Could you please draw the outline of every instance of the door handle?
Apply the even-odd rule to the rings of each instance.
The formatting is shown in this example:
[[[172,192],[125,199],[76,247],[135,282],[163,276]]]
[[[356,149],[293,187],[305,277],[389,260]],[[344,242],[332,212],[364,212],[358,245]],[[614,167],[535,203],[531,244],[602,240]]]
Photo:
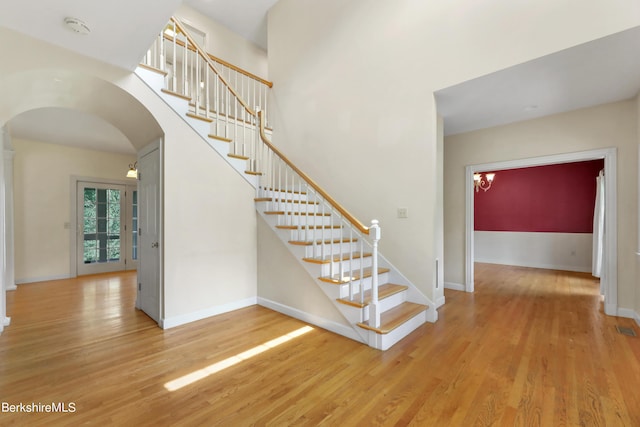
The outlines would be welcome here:
[[[158,248],[159,246],[159,242],[154,242],[156,243],[152,243],[151,246],[153,248]]]

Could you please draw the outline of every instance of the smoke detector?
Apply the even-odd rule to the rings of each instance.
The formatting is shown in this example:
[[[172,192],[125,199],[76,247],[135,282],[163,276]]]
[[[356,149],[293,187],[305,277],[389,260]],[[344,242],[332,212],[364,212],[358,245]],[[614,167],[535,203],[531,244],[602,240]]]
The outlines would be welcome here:
[[[76,18],[70,17],[64,18],[64,22],[67,27],[68,28],[76,33],[83,35],[88,35],[91,31],[87,24],[81,20]]]

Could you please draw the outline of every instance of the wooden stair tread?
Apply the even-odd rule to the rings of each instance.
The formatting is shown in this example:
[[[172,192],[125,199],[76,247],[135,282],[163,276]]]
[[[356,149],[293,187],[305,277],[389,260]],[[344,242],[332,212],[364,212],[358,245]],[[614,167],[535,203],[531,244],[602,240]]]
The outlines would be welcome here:
[[[324,225],[322,226],[300,226],[301,231],[303,229],[339,229],[344,227],[341,225],[334,225],[332,226],[328,225]],[[299,227],[298,225],[276,225],[276,228],[281,229],[297,230]]]
[[[272,188],[265,188],[259,187],[267,191],[283,192],[295,194],[299,194],[306,195],[307,193],[303,191],[301,193],[301,191],[285,189],[281,190],[282,189]]]
[[[220,141],[229,143],[233,141],[232,140],[227,138],[211,134],[209,134],[208,137],[213,139],[220,140]]]
[[[350,254],[344,254],[340,255],[340,254],[333,255],[333,262],[338,262],[342,260],[346,260],[355,259],[361,258],[360,252],[354,252]],[[325,264],[330,263],[332,259],[331,255],[323,257],[303,258],[303,261],[318,264]],[[371,252],[362,254],[362,258],[370,257],[372,256]]]
[[[187,96],[170,90],[163,88],[160,90],[164,93],[178,97],[188,101],[192,100],[191,99],[191,98]]]
[[[357,239],[343,238],[341,239],[328,239],[323,241],[321,240],[316,240],[315,243],[319,244],[344,243],[357,242]],[[291,245],[308,246],[314,245],[314,241],[289,241],[288,243],[293,244]]]
[[[387,334],[429,307],[425,305],[409,302],[403,302],[403,303],[385,312],[381,313],[380,327],[376,328],[369,325],[369,321],[357,323],[359,326],[365,329],[373,331],[379,334]]]
[[[251,171],[245,170],[246,175],[247,174],[260,176],[264,174],[261,172],[255,171]]]
[[[260,198],[256,198],[253,200],[257,202],[272,201],[278,203],[311,204],[317,205],[320,203],[316,201],[311,201],[284,199],[274,199],[270,197],[262,197]]]
[[[328,213],[316,213],[298,212],[278,211],[265,211],[264,214],[267,215],[297,215],[318,216],[329,216],[332,214]]]
[[[168,72],[157,68],[152,66],[147,65],[142,63],[141,62],[138,66],[147,70],[155,72],[164,76],[168,76]]]
[[[204,121],[209,123],[213,122],[213,120],[207,117],[196,114],[195,113],[187,112],[186,115],[188,117]]]
[[[318,279],[325,282],[335,284],[342,284],[349,283],[349,278],[340,278],[338,274],[333,276],[327,276],[319,277]],[[364,269],[362,278],[367,278],[372,276],[372,270],[370,267]],[[360,270],[355,270],[351,276],[352,280],[360,280]],[[378,268],[378,274],[386,273],[390,271],[388,268]]]
[[[378,287],[378,299],[381,300],[391,296],[408,289],[408,287],[403,285],[392,284],[388,283]],[[360,293],[354,294],[354,299],[350,301],[349,297],[337,299],[337,301],[343,304],[348,305],[359,308],[362,308],[367,305],[371,302],[371,290],[366,290],[364,296],[364,303],[360,302],[361,297]]]
[[[238,154],[230,153],[226,156],[233,158],[244,160],[249,160],[250,158],[246,156],[240,155]]]

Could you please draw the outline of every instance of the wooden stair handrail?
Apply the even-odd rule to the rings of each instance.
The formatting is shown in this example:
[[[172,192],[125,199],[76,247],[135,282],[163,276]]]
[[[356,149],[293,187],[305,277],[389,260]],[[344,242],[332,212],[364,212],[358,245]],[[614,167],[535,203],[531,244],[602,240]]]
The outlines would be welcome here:
[[[231,92],[250,115],[256,117],[256,112],[248,106],[235,90],[226,80],[218,70],[212,60],[204,49],[196,43],[176,17],[172,16],[171,20],[174,24],[193,46],[197,51],[197,52],[207,63],[211,69],[227,88]]]
[[[229,62],[215,56],[210,53],[206,54],[214,61],[222,64],[231,69],[255,80],[271,88],[273,87],[273,83],[260,77]],[[195,52],[196,50],[195,48],[178,39],[175,39],[176,44],[184,48],[185,47],[189,50]],[[168,34],[163,33],[163,37],[167,40],[172,42],[174,41],[174,37]]]
[[[177,18],[172,15],[171,20],[177,28],[187,39],[200,55],[207,63],[212,70],[235,97],[250,115],[259,118],[260,126],[259,132],[262,141],[268,147],[283,161],[339,212],[352,224],[360,231],[365,234],[369,235],[369,227],[367,227],[334,199],[312,179],[296,166],[282,153],[276,148],[266,136],[263,115],[263,111],[256,112],[247,105],[238,94],[217,69],[210,55],[200,46],[193,39]],[[175,42],[179,42],[176,37]]]
[[[334,199],[312,179],[297,167],[282,153],[272,144],[266,136],[262,111],[258,111],[258,114],[260,126],[260,136],[264,144],[268,147],[283,161],[316,191],[361,232],[368,235],[369,233],[369,227],[367,227]]]

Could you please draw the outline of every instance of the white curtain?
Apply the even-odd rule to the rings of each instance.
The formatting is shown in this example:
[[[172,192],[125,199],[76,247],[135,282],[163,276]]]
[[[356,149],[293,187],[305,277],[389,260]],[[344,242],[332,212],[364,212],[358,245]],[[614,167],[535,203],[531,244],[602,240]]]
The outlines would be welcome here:
[[[592,268],[592,275],[599,278],[601,275],[604,253],[603,249],[604,233],[605,198],[605,179],[603,171],[600,171],[599,175],[596,179],[596,195],[593,225],[593,245]]]

